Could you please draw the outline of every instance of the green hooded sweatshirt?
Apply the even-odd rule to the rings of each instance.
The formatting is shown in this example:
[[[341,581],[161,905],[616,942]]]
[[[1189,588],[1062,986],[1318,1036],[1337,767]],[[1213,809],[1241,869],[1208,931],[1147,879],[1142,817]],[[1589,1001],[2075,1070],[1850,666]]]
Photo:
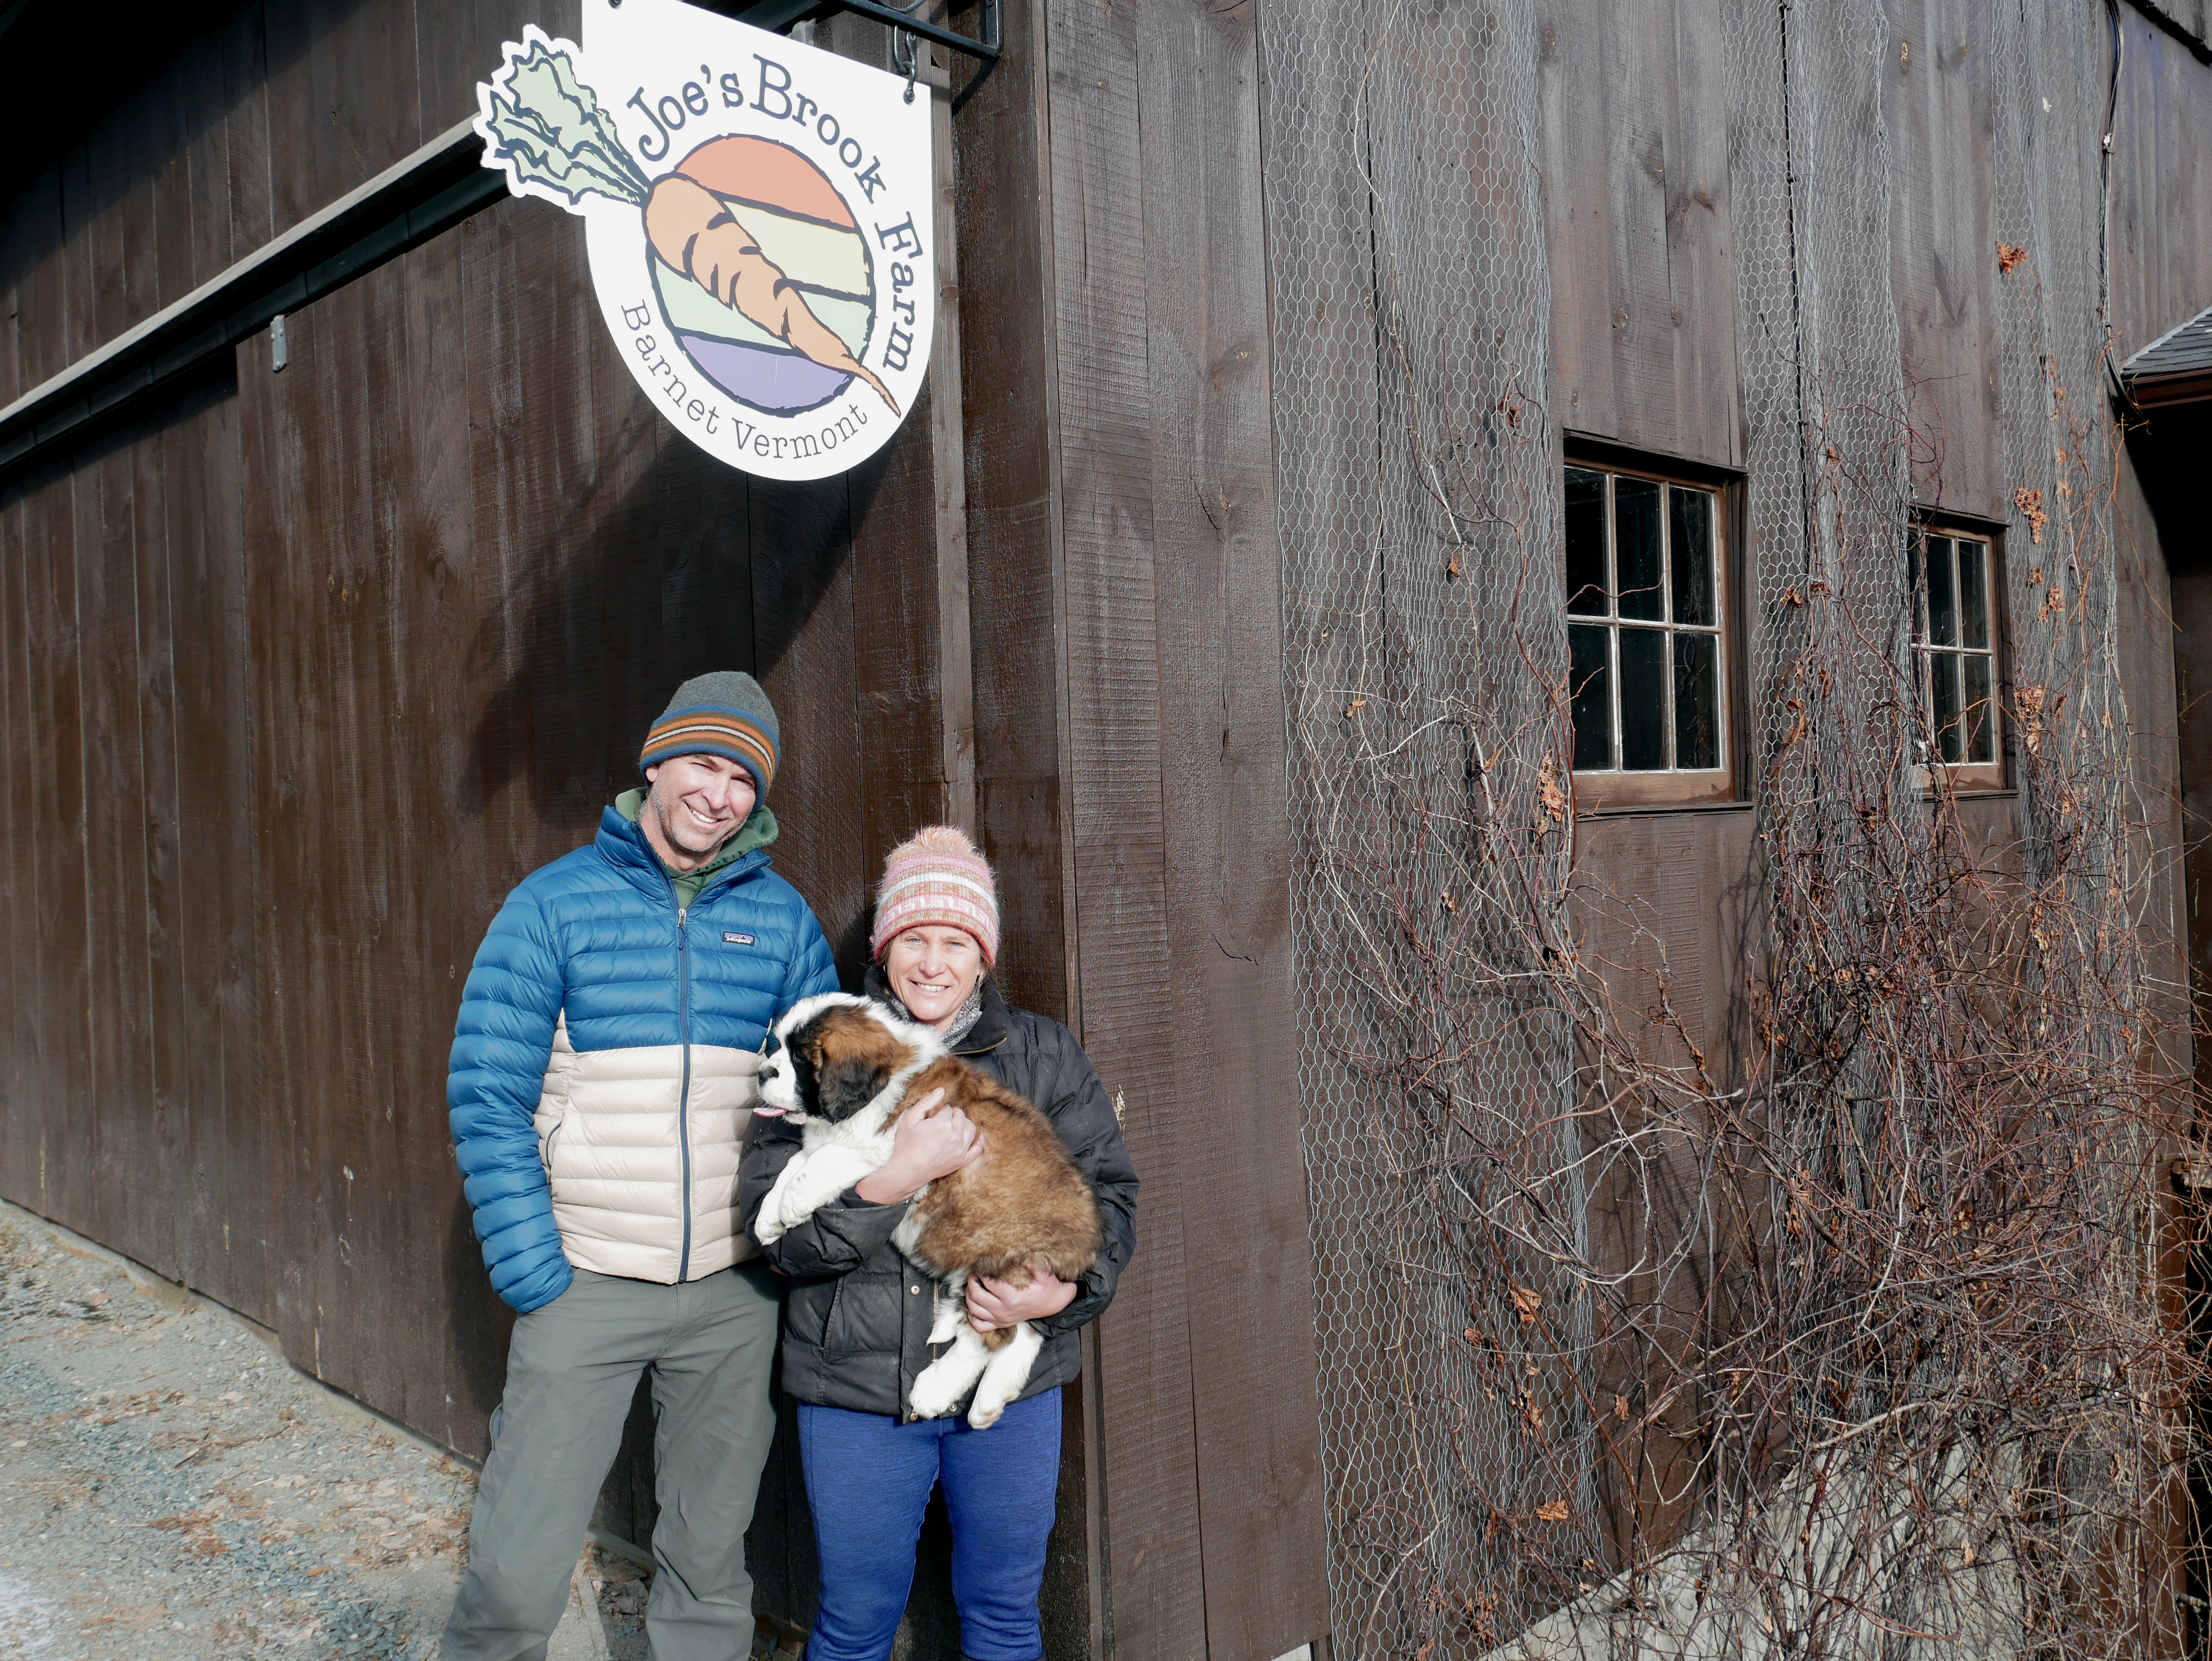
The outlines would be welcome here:
[[[697,896],[719,872],[747,853],[775,842],[780,828],[771,811],[762,804],[702,867],[688,872],[678,872],[662,861],[663,868],[672,881],[679,909],[689,910]],[[614,805],[617,812],[634,824],[640,822],[646,791],[633,789],[620,794]]]

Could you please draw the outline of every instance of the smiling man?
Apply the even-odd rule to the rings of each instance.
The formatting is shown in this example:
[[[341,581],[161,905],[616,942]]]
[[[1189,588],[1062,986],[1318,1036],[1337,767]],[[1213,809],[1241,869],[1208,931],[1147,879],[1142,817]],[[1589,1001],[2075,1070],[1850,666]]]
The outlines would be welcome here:
[[[474,1226],[495,1289],[517,1312],[504,1394],[471,1524],[470,1562],[440,1652],[449,1661],[536,1661],[563,1611],[573,1567],[641,1373],[650,1372],[656,1415],[657,1573],[646,1615],[654,1661],[725,1661],[750,1653],[753,1624],[743,1542],[775,1425],[769,1378],[778,1333],[778,1285],[738,1224],[736,1179],[762,1041],[776,1016],[799,998],[838,988],[837,974],[818,924],[799,893],[769,868],[778,824],[763,803],[781,754],[774,708],[751,676],[726,671],[684,682],[647,736],[640,759],[646,783],[606,809],[594,841],[526,878],[494,919],[465,989],[448,1075],[451,1124]]]

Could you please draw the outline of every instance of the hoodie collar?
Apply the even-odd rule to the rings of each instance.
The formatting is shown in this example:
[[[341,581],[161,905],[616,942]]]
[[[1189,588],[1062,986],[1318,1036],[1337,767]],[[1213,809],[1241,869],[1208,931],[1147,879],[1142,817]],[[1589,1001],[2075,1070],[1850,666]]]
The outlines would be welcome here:
[[[665,893],[670,873],[645,836],[638,819],[644,793],[627,790],[604,811],[595,843],[602,853],[642,885]],[[701,889],[699,899],[728,882],[769,864],[765,848],[777,838],[781,830],[771,810],[759,806],[704,867],[712,880]]]

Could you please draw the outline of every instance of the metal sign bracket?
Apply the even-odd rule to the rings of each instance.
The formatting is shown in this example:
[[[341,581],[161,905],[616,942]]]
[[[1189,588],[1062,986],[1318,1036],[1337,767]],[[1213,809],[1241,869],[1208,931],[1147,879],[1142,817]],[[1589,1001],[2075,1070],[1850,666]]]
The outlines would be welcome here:
[[[981,39],[972,38],[915,15],[923,0],[909,0],[905,7],[882,0],[751,0],[750,3],[709,6],[756,27],[780,32],[792,24],[835,11],[848,11],[867,17],[946,48],[990,64],[1001,57],[1003,40],[1001,0],[982,0]]]

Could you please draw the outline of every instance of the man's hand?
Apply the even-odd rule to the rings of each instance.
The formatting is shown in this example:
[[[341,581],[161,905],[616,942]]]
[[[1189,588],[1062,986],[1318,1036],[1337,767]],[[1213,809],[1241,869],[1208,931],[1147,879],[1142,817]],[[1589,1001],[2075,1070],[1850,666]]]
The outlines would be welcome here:
[[[1029,1264],[1031,1279],[1028,1286],[1018,1286],[1009,1281],[979,1275],[970,1276],[966,1286],[966,1305],[970,1325],[980,1333],[1057,1314],[1072,1302],[1079,1288],[1076,1282],[1060,1280],[1042,1264]]]
[[[860,1198],[873,1204],[904,1202],[928,1183],[962,1169],[984,1151],[985,1142],[974,1123],[957,1106],[938,1114],[932,1111],[945,1098],[943,1090],[936,1090],[919,1099],[902,1114],[895,1128],[891,1159],[855,1186]]]

